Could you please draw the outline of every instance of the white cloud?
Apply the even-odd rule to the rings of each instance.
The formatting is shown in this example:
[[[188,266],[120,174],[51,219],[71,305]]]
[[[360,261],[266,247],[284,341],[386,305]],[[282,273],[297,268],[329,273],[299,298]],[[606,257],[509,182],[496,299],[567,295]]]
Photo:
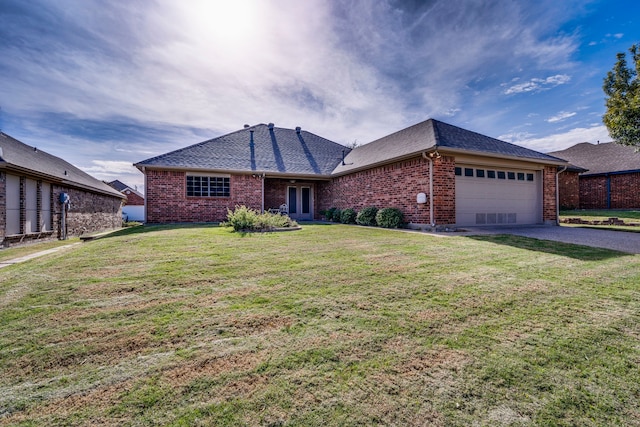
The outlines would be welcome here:
[[[550,123],[554,123],[562,121],[574,116],[578,113],[575,112],[567,112],[563,111],[549,118],[545,120]]]
[[[507,142],[516,143],[520,144],[520,141],[525,140],[535,135],[529,132],[509,132],[511,133],[504,134],[497,137],[497,139],[499,139]]]
[[[547,152],[563,150],[578,143],[587,142],[595,143],[600,142],[611,142],[606,126],[601,125],[585,128],[581,127],[572,129],[566,132],[551,135],[539,138],[527,139],[518,141],[518,144],[537,151]]]
[[[567,83],[571,80],[571,76],[564,74],[560,74],[544,78],[533,78],[526,82],[510,86],[503,93],[507,95],[528,92],[538,92],[552,88]]]

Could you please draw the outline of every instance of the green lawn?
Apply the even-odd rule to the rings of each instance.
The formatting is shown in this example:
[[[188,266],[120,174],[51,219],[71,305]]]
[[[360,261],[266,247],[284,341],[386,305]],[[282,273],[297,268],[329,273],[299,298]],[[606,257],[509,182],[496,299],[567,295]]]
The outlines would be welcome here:
[[[242,235],[217,227],[138,227],[55,254],[0,269],[0,425],[154,425],[341,426],[345,425],[450,426],[550,425],[565,426],[640,425],[640,257],[610,251],[509,236],[448,237],[339,225],[305,225],[301,231]]]
[[[625,220],[625,222],[640,222],[640,210],[581,210],[564,210],[560,211],[560,218],[581,218],[589,220],[605,220],[611,218],[617,218]]]

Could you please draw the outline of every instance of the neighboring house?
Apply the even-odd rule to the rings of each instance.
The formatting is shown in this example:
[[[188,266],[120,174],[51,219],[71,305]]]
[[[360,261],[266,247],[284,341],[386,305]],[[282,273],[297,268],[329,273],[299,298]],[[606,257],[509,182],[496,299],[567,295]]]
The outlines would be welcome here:
[[[7,246],[13,243],[39,239],[81,235],[87,233],[121,227],[122,222],[121,215],[121,205],[124,198],[122,194],[65,161],[36,148],[27,145],[5,134],[0,131],[0,245]],[[62,203],[63,193],[68,196],[66,204]]]
[[[135,188],[130,187],[118,180],[115,180],[107,183],[108,185],[122,193],[127,197],[125,204],[122,208],[122,216],[125,221],[135,221],[144,222],[145,219],[144,214],[144,196]]]
[[[134,164],[145,174],[147,223],[224,221],[228,209],[242,204],[260,211],[286,204],[293,219],[319,219],[321,211],[331,207],[360,209],[367,206],[400,208],[411,226],[454,225],[458,226],[557,223],[556,183],[558,167],[568,164],[563,160],[438,121],[430,119],[352,150],[299,128],[294,130],[259,124]]]
[[[562,208],[599,209],[635,209],[640,208],[640,153],[635,151],[635,148],[614,143],[591,144],[585,142],[573,146],[565,150],[549,153],[550,155],[564,159],[573,165],[579,168],[578,172],[569,170],[560,174],[560,195]]]

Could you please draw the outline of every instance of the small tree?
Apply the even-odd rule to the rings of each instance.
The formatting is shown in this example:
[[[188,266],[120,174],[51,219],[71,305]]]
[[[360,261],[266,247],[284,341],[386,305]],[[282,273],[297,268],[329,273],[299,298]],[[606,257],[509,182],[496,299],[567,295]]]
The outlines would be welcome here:
[[[607,110],[603,117],[603,121],[608,129],[611,136],[617,143],[636,147],[640,149],[640,56],[639,46],[634,44],[629,50],[634,64],[633,68],[627,66],[626,53],[617,53],[617,61],[613,69],[609,71],[604,81],[603,90],[607,96],[606,101]]]

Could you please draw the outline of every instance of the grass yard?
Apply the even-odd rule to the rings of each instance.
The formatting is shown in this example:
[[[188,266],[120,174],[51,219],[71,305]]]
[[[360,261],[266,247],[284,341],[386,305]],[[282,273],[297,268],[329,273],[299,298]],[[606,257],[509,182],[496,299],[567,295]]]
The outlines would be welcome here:
[[[0,269],[0,425],[49,425],[82,426],[107,425],[325,426],[374,425],[420,426],[521,425],[566,426],[640,425],[640,257],[610,251],[509,236],[444,237],[341,225],[306,225],[301,231],[243,236],[218,227],[138,227],[58,253]]]

